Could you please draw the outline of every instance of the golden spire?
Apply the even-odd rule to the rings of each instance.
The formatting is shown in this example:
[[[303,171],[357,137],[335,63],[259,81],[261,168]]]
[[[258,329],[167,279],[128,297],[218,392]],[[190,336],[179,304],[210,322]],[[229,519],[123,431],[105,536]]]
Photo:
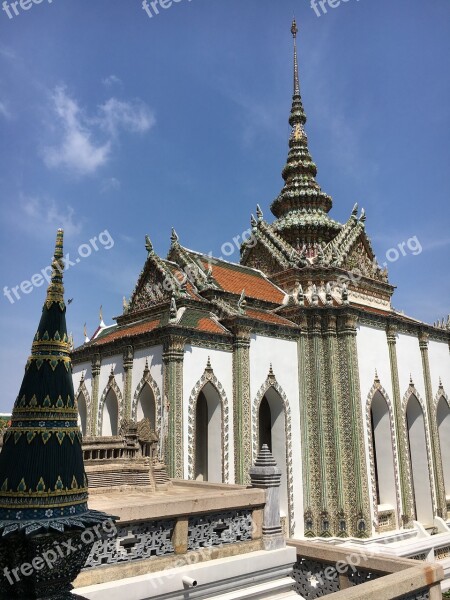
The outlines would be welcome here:
[[[64,270],[63,247],[63,239],[64,233],[62,229],[58,229],[57,234],[54,255],[52,262],[52,269],[51,282],[47,291],[47,295],[45,303],[48,309],[54,302],[61,304],[59,305],[64,306],[64,297],[63,274]]]

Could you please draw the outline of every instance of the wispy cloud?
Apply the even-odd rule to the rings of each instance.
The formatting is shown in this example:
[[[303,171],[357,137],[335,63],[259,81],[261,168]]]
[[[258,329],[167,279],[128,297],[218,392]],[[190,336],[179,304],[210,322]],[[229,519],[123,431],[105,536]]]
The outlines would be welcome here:
[[[122,85],[122,80],[118,77],[116,75],[112,74],[102,80],[102,84],[106,86],[106,87],[110,87],[114,85]]]
[[[154,125],[155,121],[154,115],[148,106],[140,100],[136,100],[128,102],[112,98],[99,106],[95,115],[91,117],[68,93],[65,87],[60,86],[56,88],[51,97],[53,111],[55,112],[62,127],[62,136],[59,143],[45,147],[43,151],[44,162],[48,168],[65,168],[77,175],[91,175],[106,164],[111,157],[113,145],[121,131],[136,133],[145,133]]]
[[[48,168],[65,167],[83,175],[93,173],[107,162],[111,151],[111,141],[96,144],[93,140],[93,134],[88,127],[82,111],[75,100],[69,97],[64,87],[58,87],[52,97],[53,107],[63,127],[63,139],[59,145],[45,148],[44,153],[44,160]]]
[[[13,117],[12,116],[5,103],[1,101],[0,102],[0,115],[6,119],[9,120]]]
[[[13,60],[17,57],[16,56],[13,50],[5,46],[1,45],[0,46],[0,56],[7,59]]]
[[[99,107],[100,111],[99,124],[104,130],[114,137],[122,130],[134,133],[146,133],[155,123],[155,119],[154,115],[147,105],[138,100],[127,102],[119,100],[115,98],[111,98]]]
[[[115,191],[120,189],[121,185],[120,181],[116,178],[114,177],[110,177],[112,178],[105,179],[102,184],[100,190],[101,193],[103,194],[111,191]]]
[[[13,217],[17,226],[29,233],[32,233],[41,236],[47,232],[53,232],[58,228],[63,228],[65,232],[69,237],[79,235],[82,230],[82,221],[76,218],[75,210],[70,205],[62,206],[52,198],[22,195],[14,211],[14,215],[9,215]],[[16,214],[19,210],[20,215]]]

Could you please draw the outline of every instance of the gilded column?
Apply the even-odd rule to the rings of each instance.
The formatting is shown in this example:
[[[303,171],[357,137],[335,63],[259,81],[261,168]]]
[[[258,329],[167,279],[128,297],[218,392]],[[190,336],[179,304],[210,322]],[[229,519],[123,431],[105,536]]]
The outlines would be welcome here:
[[[239,327],[234,330],[233,355],[233,374],[234,420],[235,472],[235,479],[237,484],[247,484],[250,482],[249,471],[252,465],[252,432],[250,386],[250,328]]]
[[[123,354],[124,380],[124,408],[123,415],[124,419],[131,420],[131,407],[132,385],[133,364],[134,356],[134,348],[130,345],[125,348]]]
[[[325,366],[323,360],[322,337],[322,319],[320,314],[312,314],[310,321],[310,340],[311,348],[310,359],[311,363],[310,367],[312,390],[312,415],[317,423],[316,439],[318,454],[318,477],[316,477],[317,486],[316,490],[317,530],[320,536],[330,535],[330,522],[328,513],[329,491],[329,470],[330,466],[327,459],[327,450],[326,419],[327,419],[325,402],[326,388]]]
[[[99,381],[101,365],[101,358],[99,354],[95,354],[91,361],[92,383],[91,422],[90,427],[92,436],[96,436],[99,435],[98,428],[98,414],[99,392]]]
[[[328,380],[329,388],[328,395],[330,407],[329,408],[329,421],[327,422],[330,438],[330,452],[329,463],[331,470],[329,477],[332,481],[332,490],[334,526],[334,535],[339,536],[345,536],[347,523],[346,517],[344,509],[345,503],[342,473],[343,458],[341,438],[343,423],[339,408],[341,401],[339,379],[339,367],[337,333],[337,317],[333,315],[328,315],[325,332],[325,338],[328,374]]]
[[[170,477],[184,479],[183,407],[183,369],[185,338],[178,336],[171,335],[166,340],[164,344],[163,358],[164,370],[164,399],[165,413],[164,417],[167,424],[167,439],[165,445],[166,463]]]
[[[424,332],[420,332],[419,337],[419,345],[421,353],[423,372],[425,387],[427,407],[428,421],[431,441],[434,482],[436,493],[436,512],[438,517],[446,518],[447,514],[444,478],[442,460],[440,452],[439,436],[436,416],[433,404],[433,399],[429,360],[428,345],[428,334]]]
[[[350,313],[340,316],[338,323],[340,355],[340,365],[342,400],[341,409],[344,420],[342,429],[345,442],[345,477],[347,492],[347,503],[345,512],[351,517],[350,523],[346,523],[349,534],[360,538],[370,536],[372,528],[371,524],[368,479],[362,422],[362,413],[356,340],[357,317]]]
[[[314,485],[314,477],[310,477],[313,473],[310,455],[310,434],[308,424],[309,385],[308,344],[308,324],[306,316],[303,316],[299,323],[301,330],[298,342],[298,368],[299,390],[299,404],[301,420],[302,446],[303,476],[303,487],[305,518],[304,529],[305,527],[305,534],[313,535],[312,502],[312,485]]]
[[[399,468],[401,487],[401,494],[403,513],[401,516],[403,526],[408,527],[412,525],[413,512],[412,508],[413,504],[408,443],[406,427],[406,422],[402,410],[397,358],[396,343],[397,327],[393,324],[388,324],[386,331],[389,353],[392,389],[396,430],[397,454],[399,458]]]

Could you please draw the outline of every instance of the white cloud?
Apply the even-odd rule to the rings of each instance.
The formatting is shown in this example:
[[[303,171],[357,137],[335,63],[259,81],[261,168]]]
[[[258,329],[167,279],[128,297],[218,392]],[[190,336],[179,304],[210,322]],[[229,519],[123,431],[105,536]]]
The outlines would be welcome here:
[[[109,100],[99,107],[100,113],[99,124],[112,136],[116,136],[120,129],[134,133],[144,133],[150,129],[155,123],[155,119],[154,115],[147,105],[138,100],[131,102],[125,102],[111,97]]]
[[[52,108],[62,126],[62,138],[58,144],[45,147],[43,154],[45,164],[50,168],[64,167],[78,175],[90,175],[106,164],[111,156],[113,144],[116,140],[120,131],[125,131],[133,133],[146,133],[155,123],[154,115],[148,106],[139,100],[128,102],[111,98],[99,107],[96,115],[90,116],[79,105],[75,99],[71,98],[64,87],[57,87],[52,96]]]
[[[113,177],[104,180],[100,189],[101,193],[106,193],[110,191],[114,191],[120,189],[121,185],[121,183],[117,178]]]
[[[116,84],[118,85],[122,85],[122,80],[118,77],[116,75],[112,74],[102,80],[103,85],[107,86],[105,87],[110,87]]]
[[[31,196],[22,195],[19,201],[18,206],[22,216],[17,219],[17,209],[15,209],[14,215],[14,219],[24,230],[35,233],[41,237],[43,233],[55,231],[59,228],[64,229],[65,233],[68,237],[79,235],[82,229],[82,222],[76,219],[74,209],[69,205],[62,207],[53,199],[45,197]]]
[[[4,118],[8,120],[12,118],[12,116],[8,109],[7,108],[4,102],[0,101],[0,115],[4,117]]]
[[[75,100],[71,99],[64,88],[58,87],[53,94],[52,99],[54,106],[54,110],[58,116],[63,126],[63,138],[60,145],[53,147],[47,147],[44,151],[44,158],[46,165],[50,168],[63,166],[83,175],[93,173],[107,162],[111,149],[110,140],[103,144],[96,144],[92,140],[93,134],[87,126],[85,117]]]

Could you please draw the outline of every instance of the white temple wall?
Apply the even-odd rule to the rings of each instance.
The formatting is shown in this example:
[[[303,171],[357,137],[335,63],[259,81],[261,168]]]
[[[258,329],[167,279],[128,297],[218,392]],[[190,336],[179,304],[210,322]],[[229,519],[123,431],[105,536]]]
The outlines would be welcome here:
[[[74,392],[76,396],[79,387],[81,382],[81,378],[84,372],[84,379],[86,387],[89,393],[91,400],[92,398],[92,379],[91,362],[86,362],[73,367],[73,372],[72,376],[74,388]]]
[[[374,328],[364,325],[360,325],[357,330],[357,345],[361,398],[361,405],[363,424],[365,454],[371,502],[370,501],[371,518],[374,519],[374,508],[372,500],[374,493],[372,482],[369,448],[369,431],[370,423],[367,422],[366,409],[369,394],[374,384],[376,370],[382,386],[391,400],[393,400],[390,361],[386,332],[380,329]],[[391,453],[386,453],[386,459],[391,459]],[[381,447],[378,451],[382,452]]]
[[[357,344],[360,385],[363,409],[365,408],[368,395],[374,383],[376,369],[382,386],[392,400],[393,396],[392,391],[391,371],[386,331],[363,325],[358,327],[357,336]]]
[[[293,456],[292,467],[292,486],[295,528],[294,536],[303,536],[304,531],[303,524],[303,492],[301,434],[299,398],[298,363],[298,347],[296,341],[286,340],[258,335],[252,335],[250,349],[250,384],[251,400],[253,405],[260,389],[264,384],[268,376],[271,364],[276,379],[286,396],[289,403],[291,414],[291,431]],[[287,464],[278,466],[286,473]]]
[[[416,336],[400,333],[397,337],[397,352],[400,392],[402,398],[408,389],[411,375],[415,386],[415,387],[424,401],[426,399],[424,379],[421,354],[418,337]]]
[[[449,346],[447,342],[429,341],[429,358],[431,381],[433,393],[433,397],[435,397],[438,391],[439,381],[440,377],[445,391],[450,397],[450,357]]]
[[[99,380],[99,402],[109,381],[109,377],[111,373],[111,368],[113,367],[115,379],[123,398],[124,392],[124,379],[123,358],[121,354],[115,356],[103,358],[100,371]]]
[[[183,369],[183,428],[184,446],[183,450],[184,454],[184,478],[189,479],[188,466],[189,447],[188,438],[188,427],[189,405],[194,388],[201,378],[205,371],[209,356],[214,375],[222,385],[228,401],[229,415],[228,432],[229,430],[229,458],[228,462],[229,470],[229,482],[233,483],[235,479],[234,464],[233,407],[233,356],[231,352],[186,345],[185,349]]]
[[[134,355],[132,378],[131,393],[132,402],[137,388],[143,377],[146,361],[147,361],[151,376],[155,382],[162,396],[163,390],[163,366],[162,357],[163,349],[162,345],[136,350]]]

